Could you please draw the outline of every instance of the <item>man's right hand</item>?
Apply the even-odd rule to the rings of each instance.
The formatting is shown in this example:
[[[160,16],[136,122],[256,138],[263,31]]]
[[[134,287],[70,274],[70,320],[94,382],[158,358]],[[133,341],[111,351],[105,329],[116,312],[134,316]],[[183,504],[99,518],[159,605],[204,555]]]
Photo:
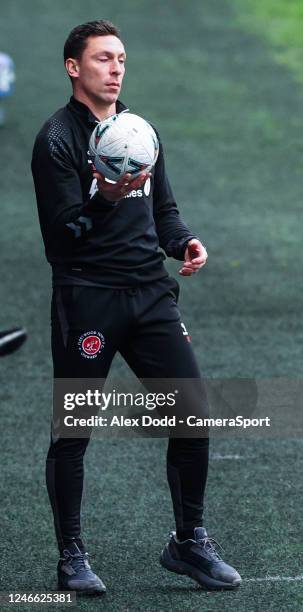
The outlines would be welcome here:
[[[98,188],[103,197],[111,202],[115,202],[120,200],[132,191],[139,189],[152,174],[149,172],[141,172],[138,176],[134,177],[128,173],[124,174],[121,178],[117,183],[111,183],[106,181],[104,176],[100,173],[96,171],[95,167],[93,165],[93,177],[97,179]]]

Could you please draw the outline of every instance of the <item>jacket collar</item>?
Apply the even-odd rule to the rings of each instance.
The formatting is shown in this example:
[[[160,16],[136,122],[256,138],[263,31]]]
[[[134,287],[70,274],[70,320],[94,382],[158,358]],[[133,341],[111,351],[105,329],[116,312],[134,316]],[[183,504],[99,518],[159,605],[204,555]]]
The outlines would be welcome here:
[[[70,100],[67,106],[71,111],[81,115],[85,119],[90,123],[95,123],[100,121],[91,111],[86,105],[78,100],[73,96],[71,96]],[[116,105],[116,112],[119,113],[129,109],[119,100],[117,100]]]

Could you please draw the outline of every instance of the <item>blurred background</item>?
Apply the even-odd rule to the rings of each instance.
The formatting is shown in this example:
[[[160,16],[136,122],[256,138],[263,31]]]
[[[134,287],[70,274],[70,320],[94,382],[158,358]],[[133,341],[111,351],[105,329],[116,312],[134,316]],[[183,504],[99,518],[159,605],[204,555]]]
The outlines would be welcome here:
[[[48,117],[67,102],[71,94],[62,59],[64,41],[75,24],[106,17],[119,26],[128,52],[127,69],[121,99],[134,112],[156,124],[164,144],[168,173],[184,220],[208,247],[208,265],[190,280],[178,277],[179,262],[167,261],[168,270],[181,282],[181,309],[204,375],[214,378],[300,378],[302,367],[301,210],[303,190],[303,6],[298,0],[171,0],[79,1],[11,0],[0,5],[0,52],[7,53],[15,62],[16,80],[13,96],[0,99],[0,106],[6,110],[6,122],[0,129],[0,232],[1,274],[0,329],[24,324],[30,336],[19,352],[1,361],[2,484],[2,590],[45,590],[56,587],[54,565],[57,559],[51,515],[44,483],[44,457],[48,443],[51,398],[50,313],[51,273],[43,252],[30,168],[31,152],[35,135]],[[169,530],[174,527],[165,470],[165,440],[96,440],[87,453],[87,478],[83,514],[84,535],[95,566],[109,588],[104,610],[195,610],[207,604],[207,610],[299,610],[303,601],[298,592],[302,571],[298,558],[298,523],[300,511],[301,439],[255,440],[248,442],[230,437],[214,441],[206,501],[206,525],[223,543],[228,558],[246,579],[239,592],[204,595],[185,579],[164,573],[158,563],[158,554]],[[113,371],[125,373],[128,369],[117,356]],[[80,605],[83,610],[95,610],[96,603],[84,601]],[[267,575],[298,579],[270,581]]]

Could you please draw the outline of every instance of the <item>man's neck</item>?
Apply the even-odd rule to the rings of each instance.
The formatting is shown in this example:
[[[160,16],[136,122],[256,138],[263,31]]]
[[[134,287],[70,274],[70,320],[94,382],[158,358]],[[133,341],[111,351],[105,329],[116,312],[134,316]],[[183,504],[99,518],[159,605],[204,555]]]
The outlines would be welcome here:
[[[95,102],[89,98],[82,92],[78,92],[74,91],[73,94],[74,98],[80,102],[86,105],[95,117],[101,121],[115,114],[116,112],[116,102],[108,105],[104,104],[103,106],[99,101]]]

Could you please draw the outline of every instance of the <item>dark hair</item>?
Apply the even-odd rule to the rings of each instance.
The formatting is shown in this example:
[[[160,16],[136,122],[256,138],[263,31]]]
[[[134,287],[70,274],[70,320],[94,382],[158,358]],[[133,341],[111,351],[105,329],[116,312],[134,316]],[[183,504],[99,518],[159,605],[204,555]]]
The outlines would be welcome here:
[[[120,39],[120,33],[117,27],[108,20],[95,20],[97,21],[88,22],[75,27],[70,33],[64,45],[64,63],[69,58],[81,59],[82,54],[87,44],[88,37],[93,36],[100,36],[113,35]]]

